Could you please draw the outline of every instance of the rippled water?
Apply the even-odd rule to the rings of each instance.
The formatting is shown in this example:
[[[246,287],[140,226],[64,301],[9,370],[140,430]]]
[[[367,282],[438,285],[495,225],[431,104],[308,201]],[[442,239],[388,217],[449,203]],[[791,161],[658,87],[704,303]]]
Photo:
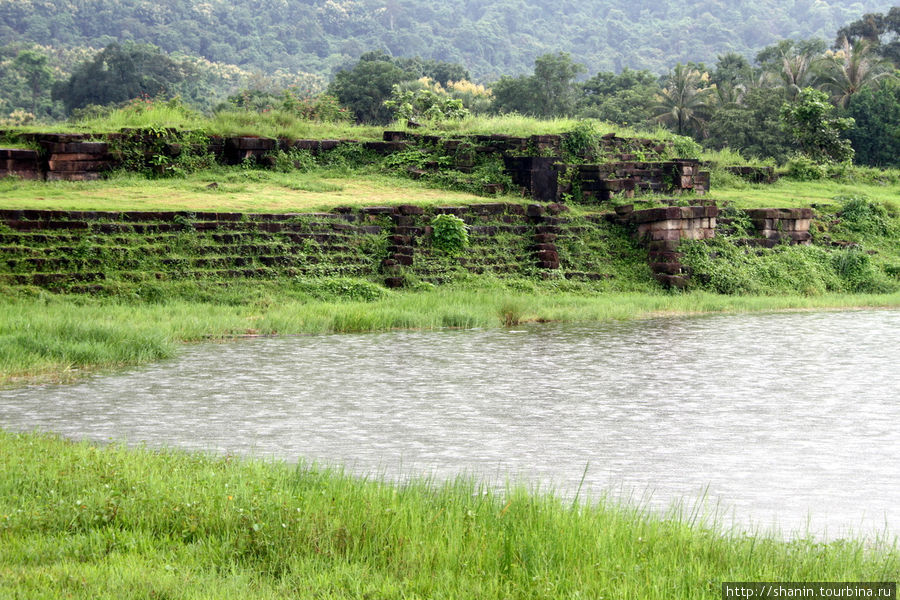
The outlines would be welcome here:
[[[511,330],[412,332],[261,339],[188,347],[178,359],[113,375],[93,377],[79,384],[0,390],[0,427],[16,430],[51,430],[77,439],[114,440],[310,460],[344,465],[355,472],[398,478],[426,473],[442,479],[466,472],[500,484],[510,478],[572,495],[584,475],[583,495],[620,494],[659,509],[680,501],[691,507],[700,499],[726,523],[835,537],[851,532],[900,531],[900,445],[896,431],[900,416],[900,311],[863,311],[667,319],[598,325],[537,326]]]

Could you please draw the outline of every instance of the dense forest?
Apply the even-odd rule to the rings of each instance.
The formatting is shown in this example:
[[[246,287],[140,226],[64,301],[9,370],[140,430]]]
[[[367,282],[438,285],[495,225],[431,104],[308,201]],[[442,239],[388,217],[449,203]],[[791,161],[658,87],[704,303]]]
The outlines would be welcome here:
[[[58,7],[42,0],[0,2],[0,126],[102,115],[140,98],[172,99],[197,111],[284,111],[309,119],[344,119],[383,124],[397,118],[430,121],[512,112],[546,118],[562,116],[595,119],[642,128],[664,126],[712,149],[735,148],[745,156],[784,162],[799,153],[818,162],[856,162],[874,166],[900,165],[900,6],[835,20],[863,3],[829,6],[826,2],[705,4],[703,10],[686,1],[650,6],[639,0],[620,10],[598,2],[541,4],[524,0],[428,7],[409,0],[364,0],[345,2],[196,3],[174,0],[153,4],[128,0],[78,0]]]
[[[56,48],[104,47],[113,42],[152,43],[168,53],[184,53],[216,63],[232,64],[247,70],[300,72],[329,77],[370,50],[382,50],[394,56],[414,56],[465,65],[476,82],[487,83],[501,76],[527,73],[538,56],[551,52],[570,52],[589,72],[643,69],[660,74],[678,63],[714,61],[718,55],[733,51],[749,59],[760,49],[786,38],[832,38],[838,28],[865,13],[887,11],[892,3],[882,0],[726,0],[469,0],[443,3],[419,0],[181,0],[0,0],[0,45],[29,42]]]

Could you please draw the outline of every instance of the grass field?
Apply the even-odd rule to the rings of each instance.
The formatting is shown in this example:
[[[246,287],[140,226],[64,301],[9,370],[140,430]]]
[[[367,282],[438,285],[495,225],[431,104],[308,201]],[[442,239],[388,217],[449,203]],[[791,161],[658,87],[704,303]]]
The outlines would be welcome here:
[[[890,542],[842,540],[827,544],[804,538],[786,542],[761,533],[719,530],[699,510],[674,509],[667,517],[597,499],[574,503],[546,493],[512,487],[500,493],[463,479],[443,484],[421,480],[392,485],[316,468],[167,451],[70,443],[51,436],[0,432],[0,597],[37,599],[262,599],[289,598],[418,599],[548,599],[571,598],[720,599],[722,581],[894,581],[900,578],[900,555]]]
[[[190,175],[184,178],[149,179],[136,174],[118,173],[106,180],[89,182],[43,182],[0,178],[0,208],[10,209],[21,208],[71,210],[167,210],[255,212],[307,212],[332,209],[336,206],[368,206],[406,204],[433,205],[457,205],[488,201],[481,197],[466,193],[428,187],[411,179],[380,174],[373,170],[347,170],[323,168],[308,172],[283,173],[223,167]]]
[[[150,179],[139,175],[118,172],[106,180],[87,182],[45,182],[0,178],[0,209],[24,208],[70,210],[159,210],[269,212],[289,212],[327,210],[336,206],[371,206],[409,203],[423,205],[461,205],[489,201],[483,196],[432,187],[421,181],[379,172],[374,168],[354,169],[323,167],[304,172],[281,173],[268,171],[221,167],[178,178]],[[774,184],[737,184],[717,187],[706,197],[696,197],[697,201],[711,199],[741,208],[784,207],[806,207],[814,204],[833,211],[841,206],[836,198],[861,195],[890,206],[900,206],[900,196],[895,185],[866,182],[838,182],[829,180],[806,182],[783,179]],[[518,195],[500,196],[508,201],[525,201]],[[643,196],[636,199],[655,201],[657,196]],[[687,195],[681,198],[690,203],[691,196]],[[590,204],[580,207],[591,211]]]

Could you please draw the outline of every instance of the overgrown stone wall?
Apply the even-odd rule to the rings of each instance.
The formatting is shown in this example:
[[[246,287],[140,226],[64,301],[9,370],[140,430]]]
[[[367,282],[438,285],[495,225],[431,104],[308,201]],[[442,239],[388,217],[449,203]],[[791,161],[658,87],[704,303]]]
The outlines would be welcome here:
[[[468,273],[508,277],[557,278],[596,281],[615,279],[617,268],[642,263],[649,266],[646,279],[653,277],[664,286],[684,287],[690,274],[680,263],[679,243],[684,239],[701,240],[715,237],[718,220],[717,206],[673,206],[636,211],[620,206],[616,213],[572,216],[567,206],[558,203],[524,204],[495,202],[460,206],[426,207],[411,205],[336,209],[326,213],[270,214],[223,213],[0,210],[0,285],[42,287],[56,291],[111,292],[155,281],[185,279],[215,281],[349,276],[376,279],[393,288],[423,282],[442,284]],[[753,220],[773,237],[764,240],[807,244],[811,212],[807,209],[766,209],[753,212]],[[446,254],[431,244],[431,220],[438,214],[454,214],[466,222],[470,244],[457,254]]]
[[[289,140],[255,136],[203,137],[203,152],[211,153],[220,163],[234,165],[249,160],[264,166],[271,163],[274,151],[305,150],[317,155],[337,148],[343,144],[356,144],[367,150],[383,155],[415,149],[423,154],[422,167],[409,167],[412,177],[448,169],[465,173],[471,172],[479,155],[497,155],[502,158],[507,172],[523,194],[541,202],[555,202],[568,195],[587,202],[608,200],[612,194],[621,192],[630,196],[635,190],[674,194],[687,189],[701,195],[709,190],[709,172],[702,171],[697,160],[662,160],[670,146],[653,140],[636,138],[620,138],[611,134],[603,137],[597,149],[583,150],[580,157],[586,164],[563,164],[566,135],[535,135],[524,137],[505,135],[469,135],[452,138],[401,131],[384,131],[382,142],[360,142],[349,140]],[[41,151],[9,149],[0,150],[0,176],[14,175],[30,179],[65,180],[90,180],[99,178],[103,172],[132,163],[136,157],[124,155],[123,147],[131,153],[143,154],[146,161],[157,161],[160,168],[186,150],[184,143],[164,141],[177,138],[176,131],[125,129],[117,133],[97,135],[81,134],[19,133],[16,138],[40,147]],[[500,189],[488,182],[483,191],[490,193]]]

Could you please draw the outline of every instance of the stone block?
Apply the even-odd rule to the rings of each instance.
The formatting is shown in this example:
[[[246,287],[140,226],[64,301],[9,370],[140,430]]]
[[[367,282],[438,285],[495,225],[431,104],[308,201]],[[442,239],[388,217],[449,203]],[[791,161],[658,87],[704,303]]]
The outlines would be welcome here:
[[[649,253],[650,262],[660,263],[679,262],[684,255],[683,253],[670,250],[651,250]]]
[[[39,154],[37,151],[28,149],[0,149],[0,159],[5,159],[29,162],[35,162],[39,160]]]
[[[648,242],[648,247],[651,252],[672,252],[677,250],[680,242],[677,240],[672,241],[664,240],[657,240]]]
[[[360,209],[361,213],[368,216],[381,215],[390,215],[394,213],[396,209],[395,207],[385,206],[373,206],[371,207],[364,207]]]
[[[253,136],[243,136],[239,137],[226,138],[225,144],[227,148],[231,148],[244,151],[248,150],[269,151],[274,150],[277,144],[277,140],[272,138]]]
[[[537,252],[547,251],[552,252],[557,252],[557,246],[553,243],[538,243],[533,246],[533,250]]]
[[[319,150],[319,140],[313,139],[308,140],[297,140],[293,141],[292,145],[293,149],[309,151],[314,153]]]
[[[674,275],[682,273],[682,265],[678,262],[657,262],[650,264],[651,270],[655,273],[664,273]]]
[[[657,230],[649,232],[650,239],[653,241],[665,240],[668,241],[676,241],[681,239],[681,230]]]
[[[685,288],[688,284],[688,278],[684,275],[672,275],[663,273],[654,274],[658,282],[667,287],[680,289]]]
[[[111,164],[109,161],[87,161],[89,160],[75,161],[51,160],[47,162],[49,170],[55,172],[90,172],[99,171],[110,168]]]
[[[684,221],[681,219],[668,219],[666,220],[650,222],[650,231],[669,230],[679,230],[683,228]]]
[[[542,217],[545,213],[545,208],[538,204],[531,204],[526,207],[526,215],[529,217]]]

